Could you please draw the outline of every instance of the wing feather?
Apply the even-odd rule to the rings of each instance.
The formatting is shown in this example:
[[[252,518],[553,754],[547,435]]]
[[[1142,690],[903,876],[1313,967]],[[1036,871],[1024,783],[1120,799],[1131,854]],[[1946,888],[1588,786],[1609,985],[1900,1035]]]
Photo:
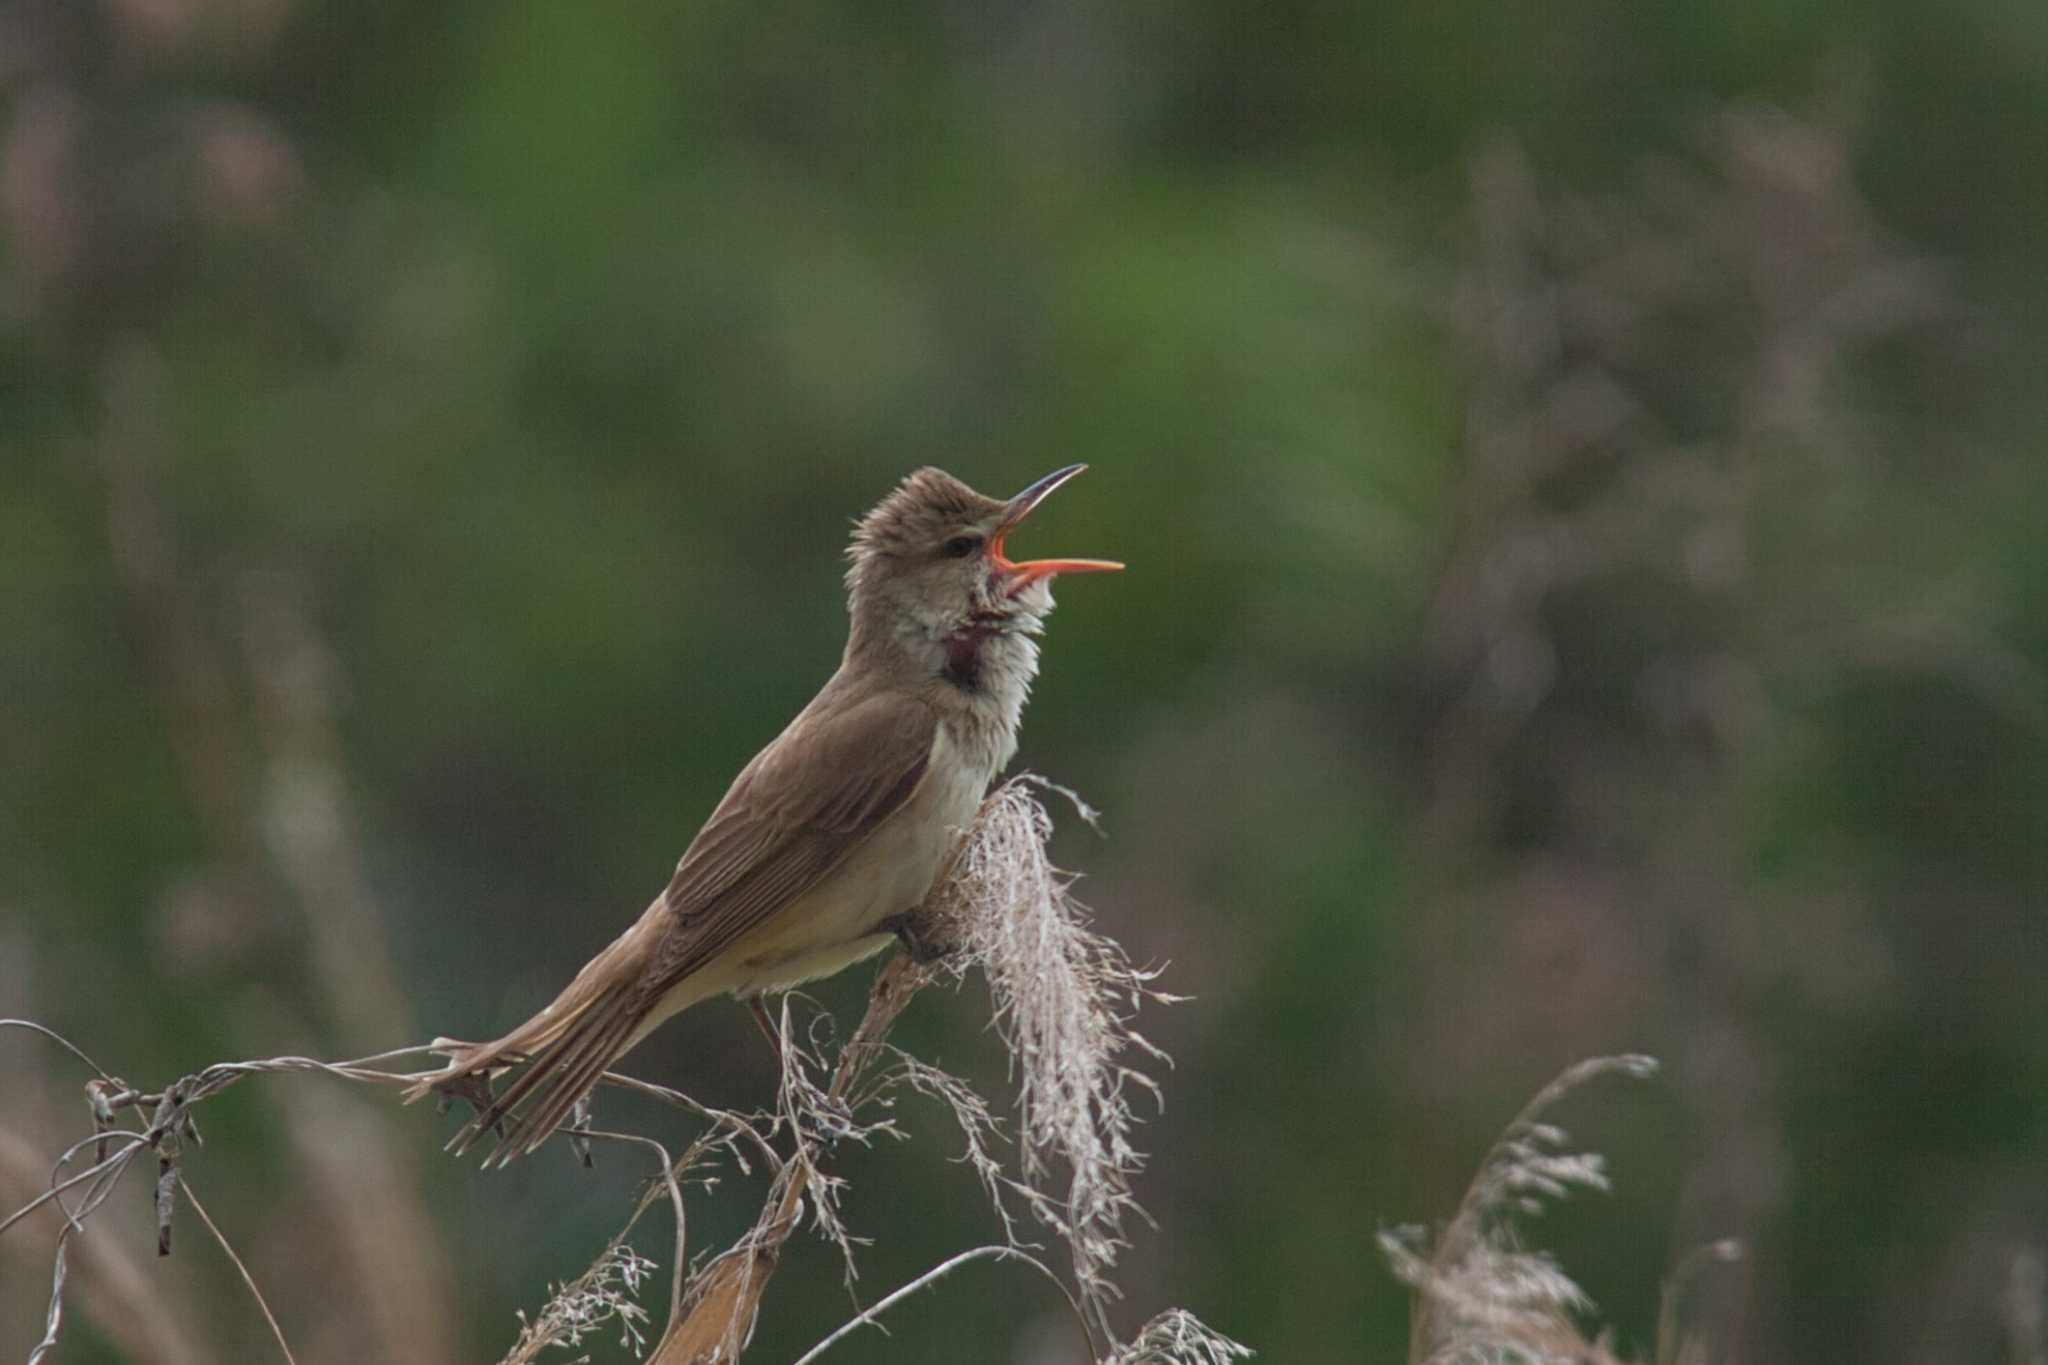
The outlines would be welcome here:
[[[937,713],[915,695],[884,691],[836,713],[806,714],[744,770],[680,862],[662,899],[669,919],[647,982],[656,998],[813,886],[911,800],[927,775],[937,734]]]
[[[641,921],[579,975],[554,1003],[502,1039],[476,1048],[414,1089],[442,1088],[529,1055],[524,1072],[457,1135],[450,1148],[459,1152],[506,1119],[517,1120],[494,1160],[536,1148],[637,1037],[641,1026],[671,989],[811,888],[912,799],[928,773],[937,734],[937,715],[928,703],[909,693],[871,690],[863,697],[839,677],[743,770],[680,861],[667,888]]]

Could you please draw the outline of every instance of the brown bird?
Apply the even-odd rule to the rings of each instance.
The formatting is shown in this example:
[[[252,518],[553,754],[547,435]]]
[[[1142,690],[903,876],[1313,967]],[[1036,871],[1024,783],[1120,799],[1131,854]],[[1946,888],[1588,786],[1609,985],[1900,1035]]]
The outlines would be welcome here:
[[[858,523],[848,553],[849,636],[837,672],[779,736],[746,765],[682,857],[668,886],[633,925],[588,963],[554,1001],[497,1041],[453,1049],[449,1065],[414,1084],[409,1100],[436,1090],[478,1098],[480,1111],[449,1145],[463,1151],[485,1131],[513,1122],[495,1158],[502,1161],[540,1146],[618,1059],[666,1018],[721,992],[758,1004],[760,996],[838,972],[888,945],[903,915],[925,899],[952,844],[1016,749],[1021,712],[1038,666],[1038,644],[1055,574],[1119,570],[1115,562],[1075,559],[1012,562],[1004,553],[1005,538],[1050,492],[1086,467],[1077,463],[1049,474],[1007,501],[991,500],[934,467],[914,472]],[[489,1077],[522,1061],[527,1065],[500,1096],[484,1099]]]

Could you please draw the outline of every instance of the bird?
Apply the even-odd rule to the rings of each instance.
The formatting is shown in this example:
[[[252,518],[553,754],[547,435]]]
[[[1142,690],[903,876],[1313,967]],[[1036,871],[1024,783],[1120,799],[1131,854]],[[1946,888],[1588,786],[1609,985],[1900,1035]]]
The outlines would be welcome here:
[[[587,963],[553,1001],[499,1039],[478,1045],[436,1040],[448,1064],[415,1080],[408,1101],[436,1092],[471,1099],[478,1111],[448,1145],[459,1154],[493,1130],[501,1141],[486,1161],[502,1164],[543,1144],[623,1055],[676,1012],[725,993],[748,1003],[774,1040],[761,997],[837,973],[887,947],[931,890],[949,851],[1017,749],[1020,718],[1039,665],[1039,642],[1055,576],[1120,570],[1116,561],[1081,559],[1010,560],[1005,540],[1048,495],[1087,467],[1070,463],[1006,499],[989,498],[934,466],[914,470],[857,522],[846,555],[848,633],[838,669],[784,730],[743,768],[681,857],[670,881],[635,922]],[[501,1094],[491,1094],[490,1078],[524,1064]]]

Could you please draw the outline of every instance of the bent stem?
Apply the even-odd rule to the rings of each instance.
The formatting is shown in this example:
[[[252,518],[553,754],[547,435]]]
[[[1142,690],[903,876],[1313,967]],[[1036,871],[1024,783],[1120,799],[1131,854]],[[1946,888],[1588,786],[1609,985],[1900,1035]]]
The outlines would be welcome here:
[[[695,1275],[685,1294],[686,1311],[670,1327],[650,1357],[648,1365],[730,1365],[752,1335],[764,1291],[779,1262],[781,1250],[801,1222],[804,1195],[823,1180],[818,1154],[796,1123],[797,1156],[783,1167],[751,1232]],[[825,1093],[827,1105],[842,1105],[882,1047],[891,1026],[916,993],[933,980],[932,972],[899,951],[877,976],[862,1023],[841,1052]],[[797,1065],[785,1026],[784,1068]]]

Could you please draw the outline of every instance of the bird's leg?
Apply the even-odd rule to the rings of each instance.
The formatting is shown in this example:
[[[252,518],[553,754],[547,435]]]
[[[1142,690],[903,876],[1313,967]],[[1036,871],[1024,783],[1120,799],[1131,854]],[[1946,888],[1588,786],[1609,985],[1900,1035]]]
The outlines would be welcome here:
[[[930,918],[915,911],[908,911],[890,917],[881,923],[881,929],[894,934],[911,960],[921,966],[927,966],[953,954],[961,947],[957,940],[932,931],[936,927]]]
[[[459,1099],[469,1104],[474,1112],[470,1125],[480,1130],[489,1127],[502,1139],[505,1135],[503,1115],[496,1110],[495,1095],[487,1072],[474,1072],[460,1075],[438,1083],[435,1088],[437,1110],[445,1112],[450,1099]]]
[[[583,1167],[587,1169],[594,1167],[588,1134],[593,1126],[594,1114],[594,1092],[587,1092],[578,1100],[571,1113],[571,1118],[565,1129],[569,1135],[572,1151]]]
[[[768,1011],[762,996],[756,994],[747,1001],[750,1011],[756,1023],[779,1063],[783,1060],[783,1042],[780,1032]]]

